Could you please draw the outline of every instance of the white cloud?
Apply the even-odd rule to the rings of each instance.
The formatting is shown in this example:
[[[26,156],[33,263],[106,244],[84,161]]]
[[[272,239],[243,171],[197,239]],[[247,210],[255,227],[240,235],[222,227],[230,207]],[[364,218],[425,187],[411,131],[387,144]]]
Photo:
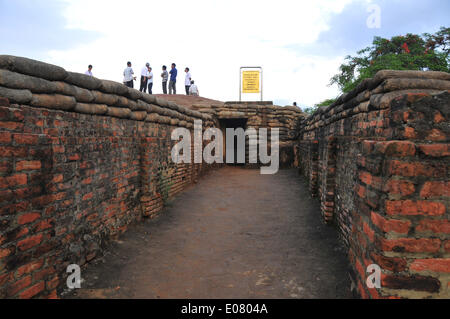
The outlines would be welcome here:
[[[297,52],[285,47],[289,45],[306,45],[315,43],[320,33],[328,29],[327,21],[331,15],[339,13],[351,0],[321,0],[315,1],[281,0],[275,1],[257,0],[197,0],[147,1],[59,0],[68,4],[64,13],[68,28],[97,31],[104,35],[99,40],[65,51],[49,51],[49,61],[73,71],[84,72],[88,64],[94,64],[94,75],[122,82],[122,72],[128,60],[132,61],[136,74],[147,61],[153,66],[155,75],[160,73],[161,66],[176,62],[179,70],[178,89],[180,93],[184,91],[184,67],[189,66],[203,96],[221,100],[237,100],[239,91],[239,67],[246,65],[261,65],[264,69],[264,99],[269,100],[284,99],[310,105],[337,94],[337,89],[327,87],[329,79],[336,71],[343,58],[338,56],[333,59],[317,56],[299,56]],[[159,93],[161,89],[158,80],[155,85],[155,93]]]

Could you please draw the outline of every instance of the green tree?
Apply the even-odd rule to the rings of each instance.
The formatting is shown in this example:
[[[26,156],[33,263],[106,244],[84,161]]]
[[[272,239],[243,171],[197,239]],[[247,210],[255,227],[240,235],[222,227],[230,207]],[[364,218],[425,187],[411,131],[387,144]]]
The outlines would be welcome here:
[[[425,34],[421,35],[409,34],[405,36],[395,36],[390,39],[386,39],[379,37],[375,37],[372,45],[358,52],[356,56],[347,56],[345,63],[340,66],[340,72],[333,77],[330,84],[337,84],[342,92],[346,93],[357,87],[362,80],[373,77],[378,71],[386,69],[397,70],[429,70],[450,72],[450,28],[442,27],[436,34]]]

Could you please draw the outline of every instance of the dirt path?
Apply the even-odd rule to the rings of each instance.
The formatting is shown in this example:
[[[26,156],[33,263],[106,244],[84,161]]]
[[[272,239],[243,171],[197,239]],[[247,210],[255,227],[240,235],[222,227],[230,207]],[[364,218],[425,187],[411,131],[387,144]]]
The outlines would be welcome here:
[[[67,296],[67,298],[260,298],[345,298],[350,296],[345,253],[338,241],[336,230],[321,223],[318,202],[310,198],[305,185],[295,170],[284,170],[273,176],[263,176],[256,170],[228,167],[211,173],[194,186],[178,196],[158,218],[130,228],[120,241],[113,242],[105,256],[87,267],[82,273],[83,289]]]

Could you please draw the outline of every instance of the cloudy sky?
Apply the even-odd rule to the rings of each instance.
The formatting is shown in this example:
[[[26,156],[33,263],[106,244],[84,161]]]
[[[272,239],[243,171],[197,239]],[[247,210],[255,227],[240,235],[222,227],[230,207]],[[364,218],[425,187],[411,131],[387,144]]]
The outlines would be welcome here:
[[[0,53],[23,56],[59,65],[71,71],[84,72],[89,64],[94,64],[94,76],[121,82],[123,70],[127,61],[132,61],[136,74],[148,60],[158,75],[163,64],[177,63],[180,73],[189,66],[203,96],[224,101],[237,100],[239,95],[239,70],[240,66],[255,65],[262,66],[264,70],[264,98],[283,106],[297,100],[299,105],[312,105],[338,94],[337,88],[328,86],[329,80],[337,71],[345,56],[369,45],[375,35],[387,37],[408,33],[435,32],[450,21],[450,1],[446,0],[279,0],[275,1],[257,0],[173,0],[169,1],[139,0],[118,1],[110,0],[0,0]],[[372,5],[377,5],[381,10],[381,28],[368,28],[367,23]],[[184,80],[184,73],[178,80],[178,90],[182,92]],[[161,93],[159,78],[155,85],[154,93]]]

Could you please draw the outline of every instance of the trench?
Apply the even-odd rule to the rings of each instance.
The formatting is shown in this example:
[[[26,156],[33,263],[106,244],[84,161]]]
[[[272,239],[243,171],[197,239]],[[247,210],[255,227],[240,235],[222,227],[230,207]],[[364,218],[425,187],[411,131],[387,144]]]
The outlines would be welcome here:
[[[299,177],[297,170],[282,170],[276,175],[260,175],[259,171],[232,166],[226,166],[207,175],[196,185],[189,188],[174,199],[159,216],[132,227],[119,239],[110,244],[103,257],[97,259],[82,270],[82,289],[65,294],[65,298],[235,298],[269,298],[350,298],[350,284],[347,273],[348,267],[345,249],[338,239],[335,229],[321,223],[319,216],[319,204],[309,196],[308,187]]]

